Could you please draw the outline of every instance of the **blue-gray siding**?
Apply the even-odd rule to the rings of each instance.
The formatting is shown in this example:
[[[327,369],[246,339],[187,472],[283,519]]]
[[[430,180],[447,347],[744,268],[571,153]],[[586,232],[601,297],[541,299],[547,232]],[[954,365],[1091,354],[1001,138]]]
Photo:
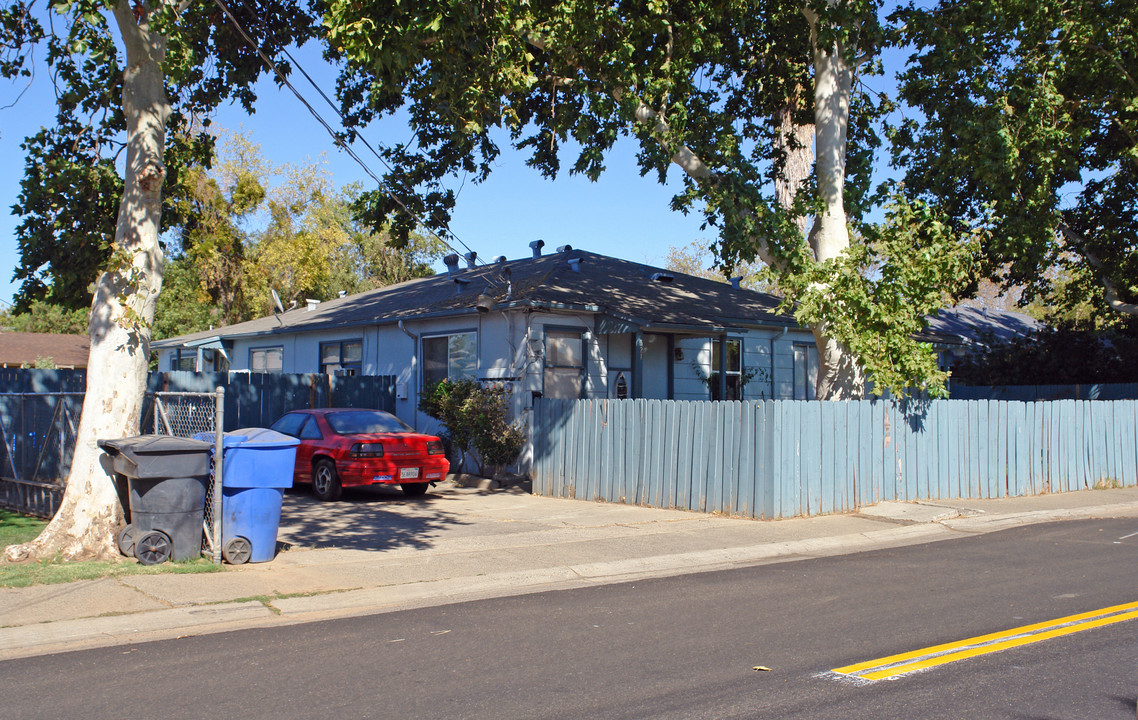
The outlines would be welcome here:
[[[647,400],[540,400],[535,401],[532,429],[536,494],[767,518],[781,518],[851,511],[880,501],[961,498],[991,498],[1076,490],[1105,484],[1138,485],[1138,401],[1083,401],[1023,402],[946,400],[907,406],[884,401],[838,402],[769,401],[701,402]]]

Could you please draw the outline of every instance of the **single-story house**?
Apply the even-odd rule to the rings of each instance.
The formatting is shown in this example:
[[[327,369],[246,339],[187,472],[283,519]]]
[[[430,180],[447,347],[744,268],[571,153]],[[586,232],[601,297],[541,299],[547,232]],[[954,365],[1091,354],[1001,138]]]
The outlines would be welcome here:
[[[36,367],[37,362],[47,362],[60,369],[83,369],[87,367],[90,348],[89,336],[84,335],[17,332],[0,332],[0,368]]]
[[[153,343],[161,370],[229,370],[264,372],[390,375],[396,376],[396,413],[418,430],[434,430],[434,421],[417,411],[419,390],[443,378],[471,378],[501,384],[511,398],[514,416],[525,418],[536,396],[560,398],[737,399],[813,399],[818,356],[811,333],[779,310],[776,296],[565,246],[543,255],[543,241],[535,241],[532,257],[479,265],[471,252],[463,268],[457,255],[447,256],[448,272],[292,309],[269,317]],[[955,338],[937,335],[951,347]]]

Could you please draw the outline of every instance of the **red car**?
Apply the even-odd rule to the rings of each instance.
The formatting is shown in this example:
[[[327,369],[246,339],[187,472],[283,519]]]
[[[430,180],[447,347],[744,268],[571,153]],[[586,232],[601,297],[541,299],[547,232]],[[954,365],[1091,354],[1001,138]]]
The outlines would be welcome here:
[[[318,409],[290,411],[274,423],[271,429],[299,439],[294,474],[295,483],[311,483],[314,496],[325,501],[338,500],[343,488],[376,484],[398,484],[407,497],[424,494],[431,483],[444,479],[450,467],[439,437],[418,433],[393,415],[377,410],[349,409]]]

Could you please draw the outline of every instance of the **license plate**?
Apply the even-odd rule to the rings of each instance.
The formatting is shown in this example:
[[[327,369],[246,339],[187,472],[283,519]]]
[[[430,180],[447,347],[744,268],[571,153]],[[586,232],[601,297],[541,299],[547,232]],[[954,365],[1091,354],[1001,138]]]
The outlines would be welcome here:
[[[419,468],[402,468],[400,471],[400,479],[413,479],[419,477]]]

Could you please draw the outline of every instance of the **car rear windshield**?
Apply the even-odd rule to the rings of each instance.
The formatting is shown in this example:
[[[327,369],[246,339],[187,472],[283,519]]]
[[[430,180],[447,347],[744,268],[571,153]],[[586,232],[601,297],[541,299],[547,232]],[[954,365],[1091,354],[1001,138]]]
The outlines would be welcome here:
[[[344,435],[351,434],[413,432],[410,427],[397,418],[387,413],[379,412],[359,411],[355,412],[343,412],[331,413],[326,416],[327,421],[332,430],[338,434]]]

